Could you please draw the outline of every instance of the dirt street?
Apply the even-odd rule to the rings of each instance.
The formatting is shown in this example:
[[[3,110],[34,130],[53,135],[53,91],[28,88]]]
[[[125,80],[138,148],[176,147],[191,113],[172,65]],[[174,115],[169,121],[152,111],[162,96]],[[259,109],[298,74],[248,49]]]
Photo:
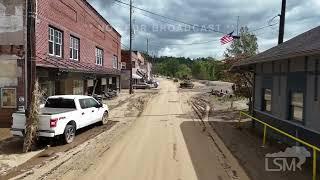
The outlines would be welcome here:
[[[145,180],[185,180],[189,179],[212,180],[249,179],[247,175],[224,145],[213,132],[204,131],[203,125],[195,116],[187,102],[188,98],[192,94],[187,92],[179,93],[177,86],[172,81],[162,80],[160,93],[151,100],[142,114],[125,134],[109,147],[110,148],[93,162],[89,168],[82,171],[69,171],[64,174],[60,174],[59,179],[80,179]],[[46,177],[52,179],[58,178],[53,174]]]

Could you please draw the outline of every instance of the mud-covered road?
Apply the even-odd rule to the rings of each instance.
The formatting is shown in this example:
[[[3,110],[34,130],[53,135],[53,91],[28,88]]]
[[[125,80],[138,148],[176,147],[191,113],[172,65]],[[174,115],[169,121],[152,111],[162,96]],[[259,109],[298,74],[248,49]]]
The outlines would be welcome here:
[[[207,180],[248,179],[242,168],[237,163],[230,155],[227,150],[220,141],[215,140],[216,136],[211,132],[203,131],[203,127],[192,111],[187,102],[190,95],[188,92],[179,93],[177,85],[170,81],[164,80],[161,83],[161,90],[147,105],[143,113],[136,121],[130,129],[107,150],[87,169],[83,171],[69,171],[59,177],[59,179],[99,179],[122,180],[183,180],[192,179]],[[47,178],[56,178],[49,175]]]

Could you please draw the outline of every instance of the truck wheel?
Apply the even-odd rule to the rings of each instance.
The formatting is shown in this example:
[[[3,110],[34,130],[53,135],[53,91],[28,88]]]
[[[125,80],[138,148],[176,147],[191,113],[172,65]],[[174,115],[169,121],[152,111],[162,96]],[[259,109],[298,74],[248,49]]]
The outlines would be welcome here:
[[[74,125],[66,125],[65,131],[64,132],[63,139],[65,143],[65,144],[69,144],[73,142],[74,138],[75,138],[76,130]]]
[[[101,125],[103,125],[107,124],[108,120],[108,112],[106,112],[108,111],[104,112],[101,123]]]

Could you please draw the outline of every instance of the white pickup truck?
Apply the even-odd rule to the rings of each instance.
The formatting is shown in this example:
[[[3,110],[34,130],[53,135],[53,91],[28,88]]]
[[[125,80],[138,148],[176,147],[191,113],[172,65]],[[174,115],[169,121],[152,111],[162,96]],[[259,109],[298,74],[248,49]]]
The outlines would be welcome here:
[[[64,143],[70,143],[73,141],[76,134],[76,130],[101,121],[101,124],[106,124],[108,120],[108,114],[109,110],[107,105],[100,103],[91,96],[73,95],[63,95],[61,96],[52,96],[47,99],[45,105],[40,108],[39,123],[39,133],[38,131],[40,137],[47,137],[51,138],[61,136]],[[11,133],[16,136],[24,136],[25,132],[26,120],[24,112],[17,112],[12,115],[13,119],[13,125],[12,123]]]

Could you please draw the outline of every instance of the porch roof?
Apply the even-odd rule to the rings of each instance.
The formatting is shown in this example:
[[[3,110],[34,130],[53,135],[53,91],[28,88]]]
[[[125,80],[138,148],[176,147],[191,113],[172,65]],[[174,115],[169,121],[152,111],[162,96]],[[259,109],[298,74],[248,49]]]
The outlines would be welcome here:
[[[37,61],[36,66],[38,67],[55,68],[65,72],[75,72],[92,74],[109,75],[120,75],[121,71],[117,69],[108,68],[106,67],[93,64],[86,63],[79,61],[67,60],[61,59],[63,60],[58,60],[54,58],[50,57],[46,57],[48,58],[38,58]]]
[[[248,66],[252,64],[267,62],[282,60],[288,59],[301,56],[308,56],[320,54],[320,26],[317,27],[299,35],[279,45],[265,51],[252,57],[245,59],[234,64],[233,67],[239,67]]]

